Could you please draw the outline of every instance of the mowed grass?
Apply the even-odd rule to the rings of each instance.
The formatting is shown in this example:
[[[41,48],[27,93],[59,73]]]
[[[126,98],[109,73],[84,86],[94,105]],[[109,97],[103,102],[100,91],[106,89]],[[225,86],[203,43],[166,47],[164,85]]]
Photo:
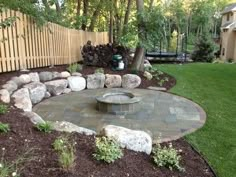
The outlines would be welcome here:
[[[192,100],[202,106],[202,108],[207,112],[207,121],[203,128],[187,136],[186,139],[196,148],[202,153],[216,172],[219,177],[236,177],[236,64],[208,64],[198,63],[196,64],[172,65],[154,65],[158,68],[163,71],[168,73],[176,78],[177,82],[176,86],[170,90],[170,92],[183,96]]]

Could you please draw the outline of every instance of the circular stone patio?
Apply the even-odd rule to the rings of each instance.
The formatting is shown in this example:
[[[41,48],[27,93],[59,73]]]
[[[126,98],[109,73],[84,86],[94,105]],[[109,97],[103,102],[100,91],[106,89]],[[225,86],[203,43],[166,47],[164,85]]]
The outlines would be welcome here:
[[[55,97],[45,100],[34,107],[33,111],[39,114],[44,120],[53,121],[68,121],[82,127],[88,128],[99,132],[104,125],[115,125],[124,127],[135,130],[142,130],[147,132],[152,136],[154,143],[161,140],[161,142],[177,139],[200,128],[204,125],[206,119],[206,115],[203,109],[195,103],[185,98],[168,93],[144,89],[122,89],[119,88],[115,89],[106,89],[86,90],[78,92],[72,92],[72,93]],[[117,115],[100,112],[96,109],[96,97],[112,91],[114,92],[125,91],[130,92],[136,96],[143,98],[140,103],[138,111],[125,115]]]

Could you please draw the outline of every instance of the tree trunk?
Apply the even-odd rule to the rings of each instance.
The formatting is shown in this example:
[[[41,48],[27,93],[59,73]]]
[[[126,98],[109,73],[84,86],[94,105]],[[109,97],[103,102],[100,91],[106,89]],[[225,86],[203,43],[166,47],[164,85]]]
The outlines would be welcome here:
[[[81,6],[81,0],[77,0],[77,15],[80,16]]]
[[[137,47],[136,48],[135,54],[132,65],[132,69],[143,71],[144,67],[143,65],[144,63],[144,54],[145,50],[142,46],[142,41],[146,40],[145,39],[144,31],[144,27],[142,26],[143,22],[143,20],[141,16],[138,14],[141,14],[143,12],[144,8],[144,4],[143,0],[136,0],[137,11],[138,15],[138,33],[139,43]]]
[[[84,18],[87,18],[88,12],[88,4],[89,4],[88,0],[83,0],[83,14]],[[87,20],[83,20],[82,26],[82,30],[86,30]]]
[[[96,23],[97,17],[98,17],[101,10],[102,4],[103,4],[103,0],[100,0],[100,3],[99,1],[98,5],[93,14],[89,28],[89,31],[94,31],[95,21]]]
[[[123,31],[123,35],[125,35],[127,31],[127,27],[130,13],[131,9],[132,0],[128,0],[127,7],[125,14],[124,23]]]
[[[61,8],[59,4],[58,0],[56,0],[55,3],[57,13],[60,14]]]
[[[110,12],[110,16],[109,29],[109,43],[113,43],[113,10],[111,7]],[[111,0],[112,2],[114,1],[112,0]]]

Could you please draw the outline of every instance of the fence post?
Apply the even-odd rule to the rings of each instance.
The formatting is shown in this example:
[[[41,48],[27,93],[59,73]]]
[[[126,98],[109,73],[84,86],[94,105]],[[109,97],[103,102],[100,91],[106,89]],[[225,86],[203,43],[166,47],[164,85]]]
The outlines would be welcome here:
[[[19,41],[19,53],[20,61],[19,59],[20,65],[20,70],[22,70],[27,69],[26,60],[25,46],[24,37],[25,36],[24,33],[24,21],[23,14],[17,11],[15,15],[20,18],[17,20],[17,24],[19,31],[18,37]]]

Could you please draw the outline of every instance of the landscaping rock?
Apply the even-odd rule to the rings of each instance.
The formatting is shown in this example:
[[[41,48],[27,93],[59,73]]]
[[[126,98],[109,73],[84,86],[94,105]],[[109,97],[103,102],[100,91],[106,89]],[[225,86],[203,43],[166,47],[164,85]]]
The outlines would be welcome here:
[[[106,78],[105,81],[105,86],[108,88],[114,88],[121,87],[122,81],[122,79],[120,75],[114,75],[106,74],[105,77]]]
[[[64,121],[59,121],[61,122],[56,121],[58,122],[54,122],[53,125],[54,130],[67,132],[71,133],[72,132],[76,132],[87,135],[96,135],[96,132],[92,130],[86,128],[80,127],[72,123]]]
[[[143,75],[143,76],[149,80],[151,80],[153,78],[152,74],[146,71],[145,71]]]
[[[0,100],[5,103],[10,103],[10,95],[8,91],[9,90],[3,89],[1,89],[0,92]]]
[[[121,147],[138,152],[144,152],[148,154],[150,154],[152,150],[152,140],[150,136],[150,135],[143,131],[132,130],[122,127],[112,125],[108,125],[102,128],[101,135],[107,136],[108,137],[113,138],[119,143]]]
[[[152,66],[148,60],[144,60],[144,67],[145,69],[149,69],[153,67]]]
[[[18,77],[14,76],[16,77],[12,77],[11,80],[12,81],[16,83],[18,87],[21,87],[23,85],[23,81]]]
[[[45,96],[46,91],[47,91],[46,87],[43,83],[37,82],[32,82],[32,83],[25,85],[24,84],[24,88],[30,89],[29,90],[31,101],[34,104],[39,103]]]
[[[147,88],[151,90],[161,91],[165,91],[168,90],[164,87],[155,87],[151,86]]]
[[[20,78],[22,83],[25,84],[32,82],[31,81],[31,79],[29,75],[27,74],[23,74],[18,77]]]
[[[72,91],[80,91],[85,89],[86,87],[86,82],[85,78],[78,76],[71,76],[67,78],[69,86],[70,87]]]
[[[53,74],[50,72],[44,71],[46,72],[41,72],[39,73],[39,77],[41,82],[49,81],[53,79]]]
[[[31,113],[32,109],[32,105],[29,92],[27,88],[22,88],[13,93],[12,97],[14,100],[15,104],[14,104],[17,108],[22,109],[25,111],[30,111]]]
[[[61,74],[58,72],[52,72],[52,79],[59,78],[61,77]]]
[[[72,76],[78,76],[82,77],[82,74],[78,72],[74,72],[73,74],[72,72]]]
[[[123,75],[122,80],[122,87],[125,88],[132,88],[130,89],[138,87],[141,83],[141,79],[138,75],[132,74],[125,74],[127,75]]]
[[[101,73],[97,73],[89,75],[87,77],[87,88],[89,89],[93,89],[104,88],[105,80],[105,75]]]
[[[39,76],[37,72],[33,72],[35,73],[29,73],[30,79],[31,77],[31,82],[40,82],[40,80]]]
[[[48,98],[52,96],[51,95],[48,91],[47,93],[46,91],[45,96],[44,98]]]
[[[23,115],[29,118],[32,123],[36,125],[36,124],[41,123],[45,123],[45,122],[39,115],[34,112],[24,112]]]
[[[66,88],[63,93],[63,94],[67,94],[71,92],[72,90],[70,88]]]
[[[12,94],[16,89],[17,91],[18,86],[17,85],[14,81],[8,81],[7,83],[2,86],[2,88],[7,90],[9,93],[10,94]]]
[[[57,80],[45,82],[46,88],[47,86],[47,91],[52,95],[54,96],[62,94],[64,91],[66,87],[67,89],[68,81],[64,79],[60,79],[58,80]]]
[[[72,75],[68,72],[66,71],[65,71],[60,73],[62,79],[63,78],[67,78]]]

